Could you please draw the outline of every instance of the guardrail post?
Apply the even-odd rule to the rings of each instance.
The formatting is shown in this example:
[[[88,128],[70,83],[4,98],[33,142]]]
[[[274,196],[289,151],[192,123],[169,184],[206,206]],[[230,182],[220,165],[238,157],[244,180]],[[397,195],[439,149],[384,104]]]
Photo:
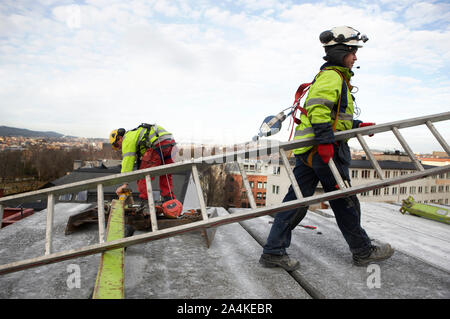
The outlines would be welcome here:
[[[45,251],[45,255],[47,255],[51,254],[52,250],[52,235],[53,227],[54,207],[54,195],[55,194],[51,193],[48,195],[47,206],[47,215],[46,230]]]
[[[4,206],[0,204],[0,229],[2,228],[2,224],[4,212]]]
[[[147,190],[148,204],[149,205],[150,219],[151,223],[152,231],[154,231],[158,230],[157,218],[156,214],[156,210],[154,202],[153,194],[150,175],[146,175],[145,178]]]
[[[102,243],[105,241],[105,225],[104,204],[104,199],[103,184],[98,184],[97,187],[97,191],[98,211],[98,218],[99,238],[99,242]]]
[[[200,203],[200,207],[203,220],[208,220],[208,218],[203,193],[200,182],[197,166],[194,164],[192,164],[192,173],[196,187],[198,198]]]
[[[252,209],[256,209],[256,205],[255,200],[253,196],[253,192],[252,191],[249,183],[248,178],[244,169],[242,165],[242,163],[237,162],[242,178],[244,187],[245,187],[246,191],[250,206]]]

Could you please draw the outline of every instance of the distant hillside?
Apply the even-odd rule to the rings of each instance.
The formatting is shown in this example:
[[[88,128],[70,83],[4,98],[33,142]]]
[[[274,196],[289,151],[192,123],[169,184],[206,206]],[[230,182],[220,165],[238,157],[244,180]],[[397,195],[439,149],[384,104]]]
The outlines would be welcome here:
[[[43,132],[41,131],[34,131],[26,129],[17,128],[4,126],[0,126],[0,136],[13,136],[34,137],[49,137],[56,138],[64,136],[64,135],[59,133],[48,131]]]

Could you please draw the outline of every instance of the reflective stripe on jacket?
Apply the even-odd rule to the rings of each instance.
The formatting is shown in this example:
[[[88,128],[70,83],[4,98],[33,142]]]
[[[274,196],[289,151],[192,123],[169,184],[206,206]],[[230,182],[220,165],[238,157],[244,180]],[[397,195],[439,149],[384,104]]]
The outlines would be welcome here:
[[[339,99],[341,95],[338,117],[335,130],[340,131],[348,130],[354,128],[361,121],[354,121],[353,118],[354,109],[353,98],[346,82],[350,82],[351,76],[354,74],[348,68],[337,66],[333,66],[326,63],[321,68],[321,72],[317,74],[309,90],[304,106],[307,112],[308,116],[301,113],[300,117],[301,123],[296,126],[294,140],[314,137],[319,144],[323,144],[334,143],[333,123],[335,122]],[[294,154],[301,154],[306,152],[314,146],[307,146],[293,150]],[[335,70],[339,71],[346,80],[343,80],[339,74]]]
[[[136,154],[140,157],[143,156],[148,148],[142,145],[140,146],[139,144],[144,138],[147,129],[141,126],[136,129],[126,132],[122,144],[122,164],[121,173],[133,171],[133,167],[136,160]],[[159,125],[155,125],[151,127],[148,138],[152,146],[156,145],[160,143],[164,140],[173,139],[172,134]]]

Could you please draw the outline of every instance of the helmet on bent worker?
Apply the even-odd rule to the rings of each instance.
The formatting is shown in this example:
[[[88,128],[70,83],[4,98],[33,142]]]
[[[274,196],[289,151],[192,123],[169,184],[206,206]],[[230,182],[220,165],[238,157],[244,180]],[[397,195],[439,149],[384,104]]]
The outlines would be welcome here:
[[[118,147],[116,143],[118,139],[119,136],[124,136],[125,132],[125,129],[121,128],[120,128],[112,131],[109,136],[109,142],[112,146],[113,150],[118,150]]]
[[[324,60],[337,65],[343,65],[343,60],[346,55],[351,52],[356,52],[357,49],[363,47],[363,43],[368,42],[368,37],[353,28],[346,26],[340,26],[322,32],[319,37],[321,43],[322,43],[326,53]]]

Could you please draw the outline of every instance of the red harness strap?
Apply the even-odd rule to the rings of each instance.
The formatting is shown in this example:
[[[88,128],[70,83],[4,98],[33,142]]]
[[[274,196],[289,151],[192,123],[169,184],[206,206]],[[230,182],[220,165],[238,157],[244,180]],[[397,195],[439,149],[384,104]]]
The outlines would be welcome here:
[[[299,111],[305,115],[306,117],[307,115],[307,110],[300,106],[300,102],[303,97],[309,89],[312,83],[313,82],[309,83],[304,83],[300,85],[296,92],[295,97],[294,104],[293,102],[294,109],[292,113],[292,118],[293,124],[291,121],[291,132],[289,138],[290,141],[291,139],[294,127],[294,123],[298,125],[301,122],[299,118],[296,117],[297,111]]]

